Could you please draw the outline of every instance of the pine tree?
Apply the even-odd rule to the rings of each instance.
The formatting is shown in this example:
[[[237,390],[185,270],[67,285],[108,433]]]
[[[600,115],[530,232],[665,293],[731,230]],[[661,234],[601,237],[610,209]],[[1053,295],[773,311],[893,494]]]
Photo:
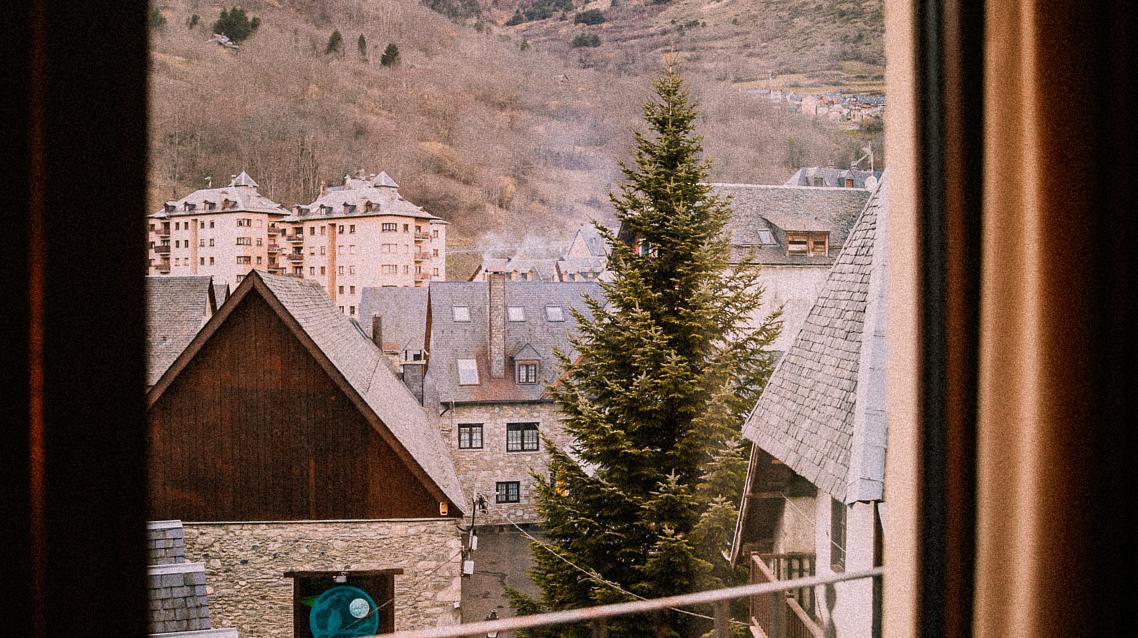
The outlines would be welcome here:
[[[738,576],[718,554],[729,545],[747,464],[740,426],[773,369],[773,355],[766,349],[781,327],[777,311],[756,326],[749,324],[762,296],[754,263],[728,268],[729,242],[723,229],[731,213],[730,202],[711,193],[700,138],[694,131],[697,114],[680,77],[670,70],[655,83],[655,96],[642,109],[653,134],[635,133],[635,164],[621,166],[626,182],[611,197],[625,236],[637,238],[635,247],[598,225],[611,248],[612,280],[601,284],[608,304],[590,301],[591,319],[580,315],[575,361],[560,357],[566,372],[552,391],[564,425],[574,440],[573,457],[549,443],[550,474],[536,477],[538,510],[548,543],[534,545],[534,580],[544,592],[538,601],[512,591],[510,597],[519,614],[670,595],[738,583]],[[709,628],[706,621],[669,611],[666,633],[689,637]],[[610,636],[645,636],[645,618],[610,622]],[[586,627],[529,632],[530,636],[584,636]]]
[[[334,30],[330,37],[326,46],[325,55],[338,54],[342,52],[342,46],[343,42],[341,33],[337,30]]]
[[[367,59],[367,44],[365,36],[362,34],[360,34],[357,41],[357,46],[358,52],[360,59],[366,61]]]
[[[393,43],[389,43],[381,55],[380,62],[382,66],[393,66],[398,64],[400,60],[400,53],[398,47]]]

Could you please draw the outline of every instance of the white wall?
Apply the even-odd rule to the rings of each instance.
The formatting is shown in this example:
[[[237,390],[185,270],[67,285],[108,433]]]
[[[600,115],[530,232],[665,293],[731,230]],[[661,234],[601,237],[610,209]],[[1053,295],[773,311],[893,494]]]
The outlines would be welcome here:
[[[817,618],[829,638],[871,638],[873,613],[873,587],[871,578],[854,581],[849,581],[830,586],[819,586],[816,591]],[[874,503],[856,503],[846,507],[846,551],[845,572],[866,570],[873,567],[874,524]],[[819,576],[835,574],[831,567],[833,546],[831,542],[831,495],[819,491],[815,504],[816,530],[815,536],[816,572]]]
[[[756,325],[779,305],[783,305],[783,330],[772,346],[772,349],[784,352],[788,350],[821,289],[830,268],[826,266],[783,266],[765,265],[760,268],[759,282],[764,288],[763,303],[753,316],[752,325]]]

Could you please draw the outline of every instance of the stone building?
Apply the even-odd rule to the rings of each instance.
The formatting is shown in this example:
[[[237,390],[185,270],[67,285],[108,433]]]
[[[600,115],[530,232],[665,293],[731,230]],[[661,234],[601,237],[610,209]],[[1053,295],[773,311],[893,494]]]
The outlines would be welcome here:
[[[395,181],[385,173],[365,177],[345,176],[342,186],[322,187],[317,199],[307,205],[295,206],[292,214],[286,218],[278,241],[287,246],[281,263],[286,273],[320,282],[329,296],[344,314],[357,318],[362,288],[388,286],[425,286],[428,282],[446,280],[446,231],[448,223],[403,198]]]
[[[567,250],[559,257],[529,257],[516,255],[509,257],[485,257],[479,267],[471,277],[471,281],[487,280],[491,274],[503,274],[507,280],[518,281],[563,282],[582,282],[596,280],[605,269],[608,257],[608,248],[603,238],[591,224],[584,224],[577,229]]]
[[[268,271],[274,267],[278,258],[275,241],[275,224],[289,214],[287,210],[258,192],[258,185],[246,172],[240,172],[226,187],[195,190],[184,198],[166,202],[163,208],[148,217],[148,275],[211,275],[218,282],[234,287],[253,269]]]
[[[854,188],[831,188],[737,184],[712,184],[715,194],[732,197],[734,211],[725,228],[730,234],[730,264],[737,265],[748,255],[760,268],[760,281],[765,290],[762,306],[755,313],[756,322],[777,308],[782,307],[783,330],[771,348],[783,353],[793,341],[847,237],[853,224],[869,198],[870,190]]]
[[[547,387],[562,373],[554,351],[574,356],[569,337],[577,330],[573,310],[589,315],[585,297],[601,298],[601,288],[595,283],[550,283],[506,281],[502,274],[485,281],[432,283],[425,295],[412,295],[392,289],[367,290],[368,312],[380,318],[375,322],[362,318],[365,331],[379,325],[383,343],[415,352],[425,342],[426,364],[421,383],[414,376],[423,367],[414,362],[404,366],[404,381],[422,396],[423,404],[437,416],[437,425],[455,466],[465,493],[470,497],[485,496],[488,512],[478,515],[479,523],[533,523],[535,519],[531,473],[544,471],[547,460],[542,441],[546,439],[561,447],[569,445]],[[404,321],[409,316],[429,317],[425,325]]]
[[[886,182],[884,178],[856,222],[795,339],[774,372],[742,431],[754,444],[731,559],[747,564],[759,581],[865,570],[880,565],[886,530],[883,499],[886,438],[885,395],[886,331]],[[813,634],[847,638],[880,635],[880,580],[867,579],[793,592],[783,619],[805,619]],[[763,627],[764,635],[784,635],[775,627]]]
[[[184,520],[185,557],[204,564],[210,587],[211,619],[252,636],[308,636],[313,623],[349,613],[372,633],[456,623],[460,599],[461,535],[456,525],[467,503],[450,457],[430,416],[400,381],[386,358],[358,328],[332,305],[317,282],[255,272],[246,278],[155,382],[147,394],[151,444],[150,505],[153,516]]]

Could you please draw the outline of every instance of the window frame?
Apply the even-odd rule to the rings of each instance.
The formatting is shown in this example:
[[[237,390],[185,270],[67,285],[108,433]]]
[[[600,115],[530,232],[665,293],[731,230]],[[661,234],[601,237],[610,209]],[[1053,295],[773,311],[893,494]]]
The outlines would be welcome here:
[[[458,449],[463,450],[479,450],[484,449],[484,423],[459,423],[457,433],[458,440],[457,441]],[[477,434],[477,445],[473,445],[476,432]],[[466,440],[464,446],[464,434],[466,434]]]
[[[506,453],[513,453],[536,452],[540,451],[540,423],[536,422],[516,422],[506,424]],[[517,433],[516,442],[512,440],[511,434]],[[529,434],[532,433],[532,441]]]
[[[520,481],[495,481],[495,503],[501,504],[520,503]],[[507,488],[503,491],[503,487]],[[502,497],[505,493],[505,498]]]

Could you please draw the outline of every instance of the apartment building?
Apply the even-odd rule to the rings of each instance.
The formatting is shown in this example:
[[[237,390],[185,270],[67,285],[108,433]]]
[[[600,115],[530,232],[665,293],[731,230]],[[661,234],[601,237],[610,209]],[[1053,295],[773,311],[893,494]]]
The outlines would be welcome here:
[[[446,222],[405,199],[399,194],[396,182],[383,171],[377,175],[345,177],[342,186],[323,187],[318,197],[308,205],[294,207],[293,213],[284,219],[276,239],[283,247],[280,264],[287,274],[319,281],[339,309],[346,315],[357,318],[363,287],[404,287],[423,286],[433,280],[444,280],[446,276]]]
[[[200,189],[179,200],[166,202],[161,210],[148,217],[148,275],[211,275],[216,283],[236,287],[251,269],[272,270],[278,259],[274,236],[276,223],[289,215],[287,210],[258,192],[256,183],[244,170],[225,187]]]

